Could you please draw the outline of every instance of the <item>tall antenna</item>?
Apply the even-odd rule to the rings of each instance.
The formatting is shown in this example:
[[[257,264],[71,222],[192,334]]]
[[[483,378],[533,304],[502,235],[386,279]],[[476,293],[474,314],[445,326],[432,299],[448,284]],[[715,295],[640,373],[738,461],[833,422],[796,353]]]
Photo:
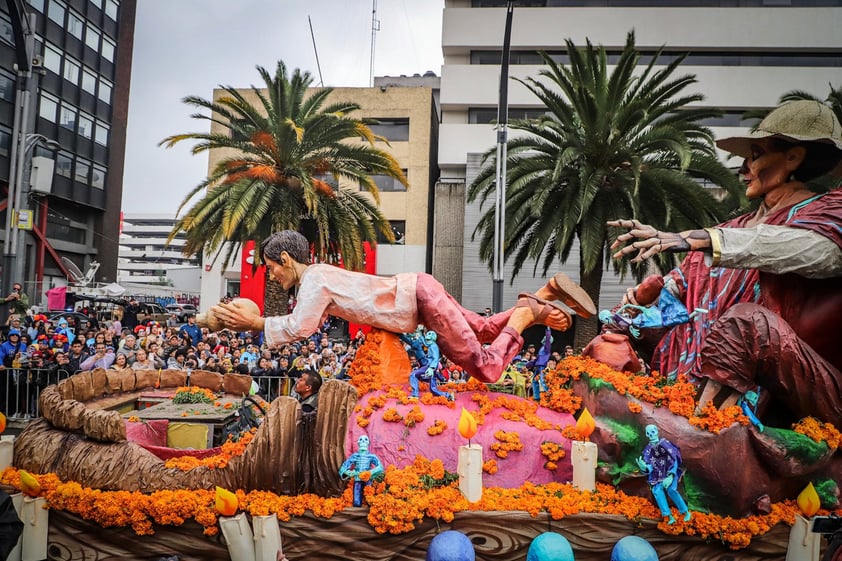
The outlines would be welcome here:
[[[312,22],[310,17],[308,14],[308,21],[311,33],[311,36],[317,65],[317,69],[319,74],[320,82],[319,86],[323,87],[324,85],[320,64],[315,38],[313,30]]]
[[[375,47],[376,32],[380,30],[380,21],[376,18],[377,8],[377,0],[372,0],[372,28],[371,45],[370,68],[370,87],[373,87],[374,75]]]

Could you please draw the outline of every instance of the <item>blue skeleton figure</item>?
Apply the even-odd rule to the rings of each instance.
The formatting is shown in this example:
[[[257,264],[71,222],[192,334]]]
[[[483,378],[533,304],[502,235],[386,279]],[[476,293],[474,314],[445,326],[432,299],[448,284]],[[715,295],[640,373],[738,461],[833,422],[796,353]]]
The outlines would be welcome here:
[[[553,340],[551,333],[551,329],[547,327],[542,342],[542,346],[538,353],[537,357],[533,360],[526,363],[526,367],[535,368],[532,380],[533,396],[535,401],[540,401],[541,393],[547,391],[544,372],[547,364],[551,356],[551,347]]]
[[[662,515],[669,518],[669,524],[675,524],[675,519],[670,510],[666,494],[669,497],[684,517],[684,521],[690,521],[691,513],[686,503],[678,491],[677,487],[684,470],[681,467],[682,460],[680,450],[668,440],[659,438],[659,432],[657,426],[649,424],[645,428],[645,434],[649,442],[644,449],[643,456],[637,458],[636,462],[640,469],[648,474],[648,481],[657,505]]]
[[[357,507],[362,505],[363,489],[371,481],[364,481],[360,478],[360,474],[365,471],[369,471],[372,477],[376,476],[384,471],[381,461],[376,455],[368,452],[370,441],[369,436],[363,435],[358,438],[358,450],[349,456],[341,466],[339,470],[339,475],[344,478],[354,477],[353,506]]]
[[[764,424],[759,419],[756,414],[760,388],[758,386],[758,391],[749,390],[738,399],[738,404],[741,408],[744,415],[749,418],[750,422],[755,426],[756,426],[759,432],[763,432],[765,428]]]
[[[452,400],[452,396],[438,389],[437,382],[446,380],[439,370],[441,355],[436,341],[437,337],[436,331],[426,331],[426,336],[422,340],[419,334],[412,338],[400,337],[404,341],[408,340],[420,365],[410,373],[410,385],[412,389],[412,397],[419,397],[419,386],[420,380],[429,383],[431,392],[436,396],[442,396]],[[420,358],[418,347],[427,346]]]

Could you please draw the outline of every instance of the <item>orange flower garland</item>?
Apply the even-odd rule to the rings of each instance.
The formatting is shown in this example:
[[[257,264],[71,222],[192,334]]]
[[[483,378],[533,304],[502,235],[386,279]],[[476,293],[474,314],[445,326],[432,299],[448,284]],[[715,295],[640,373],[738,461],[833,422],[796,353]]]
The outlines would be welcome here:
[[[447,427],[446,421],[436,419],[434,422],[434,424],[427,428],[427,434],[430,436],[434,436],[442,433]]]
[[[508,432],[501,430],[497,430],[494,435],[498,442],[492,443],[490,447],[500,459],[507,458],[510,451],[519,451],[523,449],[523,443],[521,442],[519,434],[514,432]]]
[[[545,469],[552,471],[558,468],[558,462],[566,456],[566,452],[559,443],[548,441],[544,441],[541,445],[541,454],[546,457],[548,461],[544,465]]]
[[[830,449],[837,449],[842,441],[842,433],[833,425],[829,423],[824,423],[812,417],[807,417],[793,425],[793,430],[808,437],[817,442],[825,442]]]
[[[165,463],[165,467],[170,468],[177,468],[183,471],[189,471],[200,466],[208,467],[210,469],[220,469],[225,467],[232,458],[243,455],[248,444],[253,440],[257,430],[256,428],[252,428],[241,436],[238,441],[234,442],[230,437],[221,447],[221,453],[203,458],[198,458],[191,456],[184,456],[168,459]]]

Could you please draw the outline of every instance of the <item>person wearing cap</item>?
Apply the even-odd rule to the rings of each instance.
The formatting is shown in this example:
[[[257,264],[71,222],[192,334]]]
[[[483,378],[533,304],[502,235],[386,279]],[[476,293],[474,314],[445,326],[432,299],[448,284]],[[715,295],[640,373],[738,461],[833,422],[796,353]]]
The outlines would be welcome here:
[[[632,255],[637,262],[662,252],[690,252],[679,267],[663,278],[651,277],[627,293],[623,301],[643,305],[653,304],[660,291],[651,287],[666,286],[691,310],[704,310],[666,333],[656,349],[652,366],[668,377],[685,372],[705,382],[699,406],[712,400],[717,406],[734,405],[741,394],[764,387],[757,410],[759,418],[770,406],[796,420],[810,415],[842,427],[842,347],[833,326],[842,313],[842,186],[825,193],[813,193],[805,183],[828,173],[842,173],[842,127],[829,107],[816,101],[794,101],[782,105],[770,113],[751,135],[718,140],[719,148],[745,158],[740,170],[749,198],[761,201],[758,209],[712,228],[675,233],[662,232],[633,220],[621,220],[608,223],[628,230],[617,238],[615,258]]]
[[[421,273],[404,273],[387,277],[350,271],[326,264],[310,264],[310,244],[302,234],[291,230],[272,233],[261,243],[261,253],[272,278],[287,289],[297,286],[297,303],[291,314],[264,318],[257,313],[232,304],[219,303],[210,309],[225,326],[238,331],[264,331],[266,343],[271,347],[316,334],[326,314],[396,333],[410,333],[421,323],[438,334],[438,343],[443,353],[480,380],[492,382],[499,378],[505,366],[523,345],[522,331],[534,324],[543,324],[559,330],[567,330],[573,322],[570,313],[555,300],[562,300],[580,315],[595,314],[595,307],[585,292],[560,272],[535,294],[521,293],[514,307],[489,318],[463,308],[432,275]]]

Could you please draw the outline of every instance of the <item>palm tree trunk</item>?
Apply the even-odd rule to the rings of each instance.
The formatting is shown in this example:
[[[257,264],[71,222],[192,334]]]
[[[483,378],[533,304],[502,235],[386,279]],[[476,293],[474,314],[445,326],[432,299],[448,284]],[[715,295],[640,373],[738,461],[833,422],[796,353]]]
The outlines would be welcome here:
[[[585,347],[599,332],[599,323],[597,315],[587,319],[578,317],[575,324],[574,347],[578,352]],[[580,264],[580,285],[586,291],[598,308],[603,270],[600,265],[596,266],[592,271],[585,272]],[[598,261],[601,265],[602,260]]]
[[[264,317],[284,315],[288,313],[288,307],[289,295],[288,291],[284,290],[281,284],[269,278],[269,273],[267,267],[265,279],[264,306]]]

